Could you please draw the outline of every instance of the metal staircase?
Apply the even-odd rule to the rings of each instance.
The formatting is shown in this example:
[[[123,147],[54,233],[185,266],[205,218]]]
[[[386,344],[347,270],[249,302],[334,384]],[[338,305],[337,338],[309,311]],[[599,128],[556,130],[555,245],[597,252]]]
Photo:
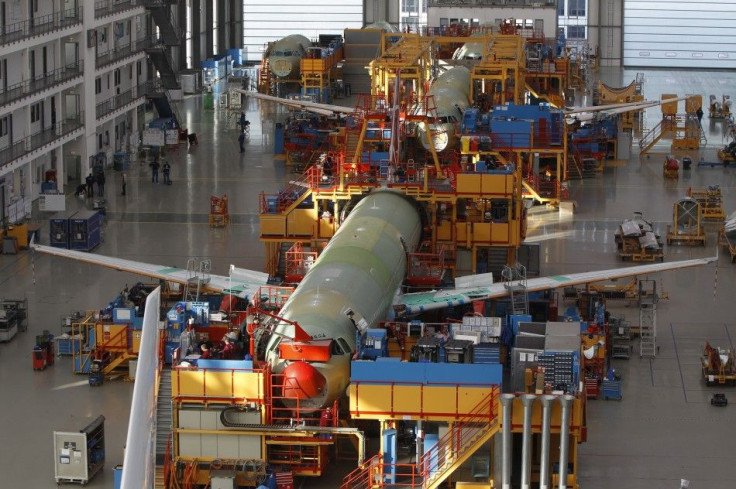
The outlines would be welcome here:
[[[527,281],[526,267],[518,263],[514,266],[505,266],[502,273],[505,283],[505,288],[509,291],[509,295],[511,300],[511,310],[513,315],[524,315],[528,314],[528,304]]]
[[[169,366],[164,366],[160,373],[157,400],[156,448],[156,467],[155,488],[161,488],[165,487],[165,476],[167,459],[170,453],[170,439],[173,427],[173,408],[172,401],[171,370]]]
[[[160,0],[144,0],[144,4],[151,14],[151,16],[159,30],[159,39],[164,45],[171,46],[175,46],[180,44],[182,36],[169,6],[181,3],[175,0],[168,2],[164,2]]]
[[[438,488],[451,474],[465,462],[499,430],[497,415],[497,401],[495,391],[490,391],[471,411],[468,415],[452,424],[449,430],[434,446],[427,450],[411,472],[407,473],[407,465],[398,467],[393,464],[384,464],[380,455],[376,455],[346,477],[340,489],[373,489],[385,487],[400,487],[430,489]],[[391,478],[386,476],[392,474]]]
[[[210,279],[211,265],[211,260],[199,260],[196,258],[189,258],[187,264],[187,281],[183,296],[185,301],[198,301],[203,286],[209,283]]]
[[[179,89],[180,85],[177,79],[173,61],[169,52],[171,46],[180,46],[182,38],[181,30],[177,25],[170,7],[179,3],[181,0],[144,0],[144,5],[149,11],[159,31],[159,36],[155,43],[146,49],[148,55],[160,75],[164,88],[169,89]]]
[[[162,84],[165,89],[177,89],[181,88],[173,67],[173,62],[169,54],[167,46],[160,44],[156,44],[146,49],[146,52],[151,60],[155,68],[159,73]]]
[[[177,127],[181,127],[181,122],[182,120],[176,107],[172,102],[167,93],[163,80],[160,81],[156,80],[149,83],[149,86],[146,91],[146,96],[154,105],[158,113],[160,118],[173,118]]]
[[[640,151],[641,154],[645,154],[651,150],[661,139],[671,134],[673,130],[673,126],[677,123],[664,119],[653,128],[643,135],[639,141]]]

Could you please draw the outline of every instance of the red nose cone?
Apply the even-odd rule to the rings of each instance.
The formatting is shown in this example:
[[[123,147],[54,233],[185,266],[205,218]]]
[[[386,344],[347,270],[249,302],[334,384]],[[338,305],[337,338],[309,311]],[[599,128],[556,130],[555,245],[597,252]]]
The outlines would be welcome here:
[[[297,361],[285,368],[283,372],[284,377],[283,386],[283,396],[287,398],[295,398],[304,400],[320,396],[326,385],[326,378],[311,365],[305,362]]]

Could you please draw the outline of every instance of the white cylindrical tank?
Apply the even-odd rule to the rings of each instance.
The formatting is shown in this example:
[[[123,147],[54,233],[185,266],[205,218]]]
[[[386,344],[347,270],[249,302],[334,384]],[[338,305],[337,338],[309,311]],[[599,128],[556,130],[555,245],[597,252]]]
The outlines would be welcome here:
[[[349,364],[351,355],[355,350],[355,329],[373,328],[386,319],[394,298],[406,275],[407,267],[407,253],[417,249],[422,230],[420,214],[416,202],[401,194],[390,190],[378,190],[364,197],[354,208],[281,310],[280,317],[295,322],[314,339],[333,339],[337,346],[329,363],[286,362],[278,357],[277,346],[282,337],[294,337],[294,326],[283,322],[278,325],[266,348],[267,359],[276,373],[282,372],[290,378],[297,377],[299,386],[317,385],[317,389],[303,388],[302,392],[321,392],[319,396],[294,395],[301,398],[301,406],[320,407],[343,394],[349,382]]]
[[[295,79],[299,77],[300,71],[300,63],[305,53],[307,48],[311,46],[311,41],[302,35],[294,34],[285,37],[275,42],[269,55],[269,62],[272,73],[278,78]]]
[[[378,21],[373,23],[372,23],[365,26],[364,29],[381,29],[388,33],[394,33],[398,30],[392,25],[386,21]]]

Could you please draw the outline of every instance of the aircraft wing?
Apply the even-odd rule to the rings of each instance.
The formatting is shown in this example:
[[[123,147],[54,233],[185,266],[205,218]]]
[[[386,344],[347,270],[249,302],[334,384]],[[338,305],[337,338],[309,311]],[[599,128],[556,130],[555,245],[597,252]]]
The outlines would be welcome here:
[[[185,285],[191,273],[185,269],[145,263],[126,259],[112,257],[96,254],[41,245],[30,243],[33,249],[42,253],[71,259],[113,269],[137,274],[169,282]],[[231,276],[209,275],[209,282],[203,285],[204,289],[211,292],[221,292],[238,296],[247,300],[251,299],[261,286],[266,284],[268,280],[268,274],[260,272],[232,267]]]
[[[137,366],[127,433],[121,483],[121,489],[136,489],[153,487],[155,477],[157,405],[156,386],[158,379],[158,353],[159,349],[158,316],[161,289],[157,288],[147,296],[142,327]]]
[[[352,114],[355,110],[355,108],[336,105],[318,103],[306,101],[289,99],[267,95],[257,92],[240,89],[234,89],[233,91],[238,92],[248,97],[252,97],[261,100],[270,101],[291,107],[296,109],[308,111],[316,113],[320,115],[347,114]]]
[[[484,284],[478,284],[473,286],[405,294],[397,297],[394,304],[395,311],[401,315],[413,315],[427,311],[466,304],[475,301],[503,297],[509,294],[504,282]],[[642,265],[596,271],[527,279],[527,288],[529,292],[540,291],[632,276],[649,274],[664,271],[700,266],[716,261],[717,257],[686,260],[665,263]]]
[[[568,116],[571,120],[575,121],[585,122],[598,119],[603,119],[615,115],[638,110],[642,110],[660,105],[657,102],[651,103],[645,104],[641,104],[634,106],[630,106],[613,108],[609,108],[602,110],[587,112],[577,112]]]
[[[634,111],[647,109],[659,105],[671,103],[676,103],[683,100],[686,100],[690,97],[680,97],[650,101],[651,100],[644,100],[636,102],[619,103],[585,107],[576,107],[565,110],[565,114],[569,122],[576,121],[585,122],[593,120],[597,118],[603,118],[618,114]]]
[[[634,102],[618,103],[584,107],[576,107],[564,110],[566,114],[573,114],[595,112],[616,109],[628,108],[631,110],[635,110],[638,108],[647,108],[655,105],[659,105],[662,101],[641,100],[643,101]],[[668,102],[670,101],[679,100],[679,99],[664,100]]]

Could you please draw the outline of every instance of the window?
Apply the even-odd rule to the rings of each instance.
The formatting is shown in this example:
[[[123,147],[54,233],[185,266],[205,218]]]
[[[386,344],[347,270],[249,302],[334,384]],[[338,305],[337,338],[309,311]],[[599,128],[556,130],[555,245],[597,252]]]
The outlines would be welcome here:
[[[132,81],[133,75],[133,69],[132,65],[129,65],[129,79],[131,79]]]
[[[32,105],[31,108],[31,123],[34,123],[39,121],[41,117],[41,105],[42,101]]]
[[[100,76],[95,79],[95,94],[100,94],[101,92],[101,88],[102,84]]]
[[[101,150],[102,150],[103,146],[103,136],[102,134],[98,134],[98,149]]]
[[[586,0],[569,0],[568,7],[568,15],[573,17],[580,16],[586,16]]]
[[[586,39],[586,27],[581,25],[582,26],[567,26],[567,39]]]
[[[0,121],[0,137],[4,137],[8,135],[9,133],[9,118],[7,117],[3,117]]]
[[[137,61],[137,74],[139,77],[142,73],[142,65],[141,61]]]
[[[121,74],[120,69],[116,69],[114,72],[114,85],[116,86],[120,85],[121,81]]]
[[[418,0],[402,0],[402,12],[407,13],[417,13],[418,11]]]

